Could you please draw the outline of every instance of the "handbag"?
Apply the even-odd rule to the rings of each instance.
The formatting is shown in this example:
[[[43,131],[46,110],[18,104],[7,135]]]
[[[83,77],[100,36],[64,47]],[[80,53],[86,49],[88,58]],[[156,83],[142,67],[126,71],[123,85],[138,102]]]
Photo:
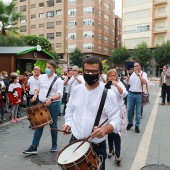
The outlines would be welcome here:
[[[149,98],[150,96],[148,88],[148,84],[146,82],[146,94],[143,90],[143,84],[141,84],[142,88],[142,104],[143,106],[149,104],[150,104]],[[143,72],[142,73],[143,75]],[[142,76],[142,75],[141,74],[141,76]]]

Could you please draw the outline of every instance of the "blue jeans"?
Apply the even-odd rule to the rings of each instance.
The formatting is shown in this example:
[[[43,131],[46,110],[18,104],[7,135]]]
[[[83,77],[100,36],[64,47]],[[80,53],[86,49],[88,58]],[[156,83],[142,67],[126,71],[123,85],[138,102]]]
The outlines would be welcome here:
[[[113,150],[115,150],[115,154],[118,155],[120,155],[121,147],[121,139],[120,135],[113,132],[109,134],[108,135],[108,141],[109,147],[109,151],[110,153],[113,149],[113,148],[115,145],[115,149]],[[114,146],[112,145],[114,144]]]
[[[133,116],[135,105],[136,107],[136,122],[135,126],[138,127],[139,127],[140,123],[141,114],[142,104],[142,94],[135,94],[130,92],[128,93],[127,102],[127,108],[128,118],[128,122],[129,124],[133,124]]]
[[[50,125],[50,128],[54,128],[58,129],[57,125],[57,121],[60,108],[60,102],[58,101],[56,102],[52,102],[50,106],[48,106],[48,108],[50,111],[51,117],[53,121],[53,123],[48,125]],[[32,144],[33,147],[38,147],[39,145],[40,140],[43,132],[44,127],[40,128],[36,128],[35,130],[33,139]],[[58,132],[54,130],[51,130],[52,144],[52,146],[57,146],[57,142]]]

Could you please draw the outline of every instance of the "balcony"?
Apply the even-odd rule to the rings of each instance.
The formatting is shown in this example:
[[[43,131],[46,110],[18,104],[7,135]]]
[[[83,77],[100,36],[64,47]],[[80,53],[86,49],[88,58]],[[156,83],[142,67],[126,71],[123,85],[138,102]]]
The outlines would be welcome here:
[[[156,13],[155,13],[153,18],[154,20],[163,19],[167,18],[168,15],[166,10],[165,12],[160,14]]]
[[[155,28],[154,27],[153,32],[155,34],[166,33],[167,31],[167,26],[160,26]]]
[[[158,5],[167,4],[168,3],[167,0],[154,0],[154,5]]]

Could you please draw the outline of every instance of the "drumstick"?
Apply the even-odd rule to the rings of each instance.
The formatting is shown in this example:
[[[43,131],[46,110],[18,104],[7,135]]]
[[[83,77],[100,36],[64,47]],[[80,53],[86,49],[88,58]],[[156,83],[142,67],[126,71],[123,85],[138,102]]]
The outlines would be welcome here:
[[[73,151],[73,153],[81,146],[91,137],[91,133],[78,147]],[[99,126],[97,127],[100,128],[108,119],[108,118]]]
[[[51,128],[51,130],[53,130],[66,133],[66,134],[70,134],[72,132],[68,132],[54,128]]]

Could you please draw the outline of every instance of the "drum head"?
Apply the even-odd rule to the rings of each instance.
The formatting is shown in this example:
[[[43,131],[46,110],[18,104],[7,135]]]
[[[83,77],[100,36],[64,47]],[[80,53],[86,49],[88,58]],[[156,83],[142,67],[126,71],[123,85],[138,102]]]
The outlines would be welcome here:
[[[90,146],[89,142],[86,142],[74,152],[73,151],[83,142],[81,141],[74,143],[71,145],[70,145],[63,150],[63,152],[61,152],[58,158],[58,163],[60,164],[64,164],[62,165],[66,164],[71,163],[77,160],[83,156],[84,155],[85,155],[88,150]]]

